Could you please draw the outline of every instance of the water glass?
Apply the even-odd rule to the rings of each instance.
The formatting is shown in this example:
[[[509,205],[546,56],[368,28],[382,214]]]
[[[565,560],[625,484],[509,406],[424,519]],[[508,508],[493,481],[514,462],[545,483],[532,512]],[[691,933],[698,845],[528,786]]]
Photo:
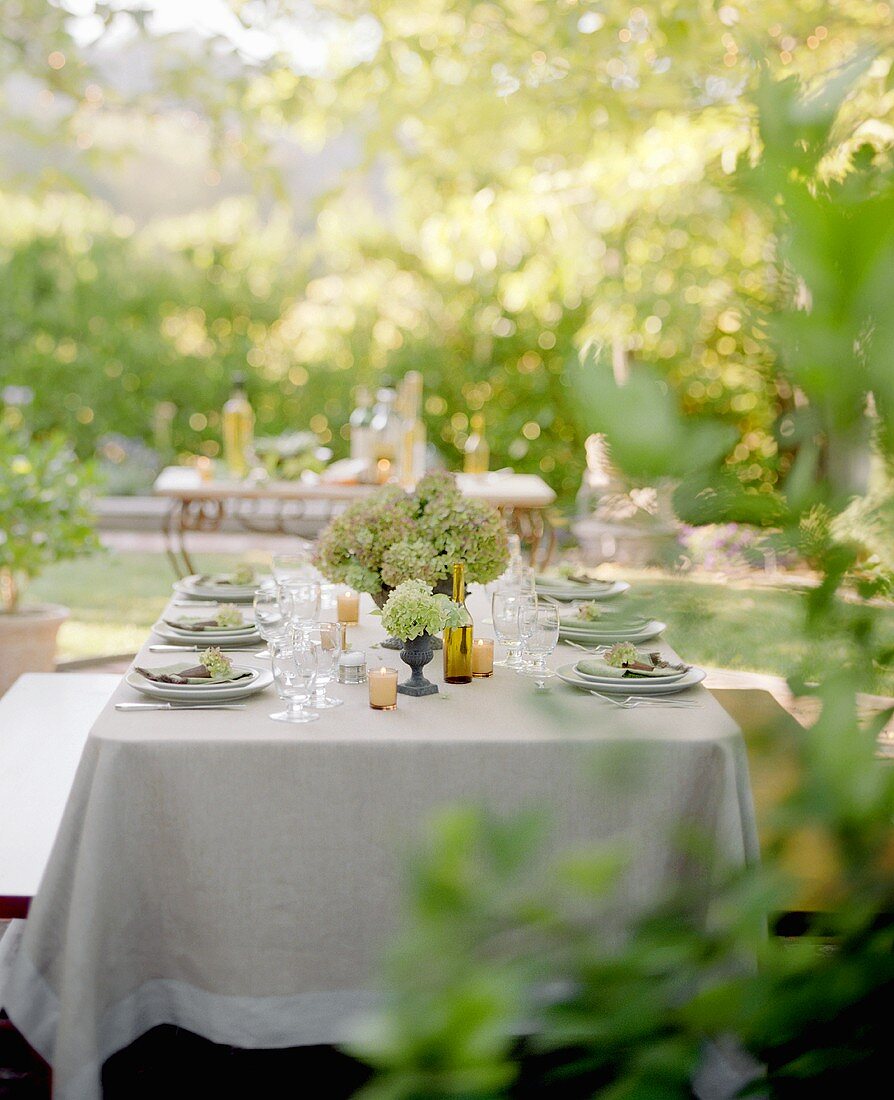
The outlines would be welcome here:
[[[533,677],[538,683],[556,674],[546,666],[546,660],[554,651],[558,643],[559,629],[559,608],[556,602],[541,600],[534,607],[526,606],[519,612],[520,634],[524,637],[526,651],[529,661],[527,666],[519,671]]]
[[[316,571],[312,562],[312,544],[304,540],[298,540],[298,545],[295,551],[288,554],[275,554],[272,559],[272,572],[274,579],[278,585],[287,585],[294,582],[308,581],[316,579]]]
[[[519,613],[521,608],[533,602],[536,607],[536,597],[524,595],[514,588],[504,588],[495,592],[492,598],[492,615],[494,631],[498,642],[507,649],[506,659],[495,662],[496,665],[516,669],[521,667],[520,649],[522,641],[519,630]]]
[[[314,624],[319,617],[320,605],[320,586],[318,582],[291,582],[280,586],[283,600],[289,600],[289,612],[293,633],[298,634],[308,631]]]
[[[318,665],[317,650],[315,646],[300,638],[292,643],[273,643],[271,662],[277,693],[286,704],[286,710],[270,715],[271,719],[291,723],[303,723],[317,720],[320,716],[302,706],[313,696]]]
[[[326,691],[327,685],[336,680],[339,660],[342,652],[341,645],[341,629],[338,623],[322,622],[314,626],[309,635],[309,639],[317,650],[317,673],[315,683],[315,693],[310,705],[315,710],[328,709],[343,705],[343,700],[329,696]]]
[[[256,628],[262,639],[267,643],[272,656],[272,643],[286,639],[290,630],[290,619],[288,610],[284,609],[279,591],[272,585],[266,585],[256,590],[253,602]]]

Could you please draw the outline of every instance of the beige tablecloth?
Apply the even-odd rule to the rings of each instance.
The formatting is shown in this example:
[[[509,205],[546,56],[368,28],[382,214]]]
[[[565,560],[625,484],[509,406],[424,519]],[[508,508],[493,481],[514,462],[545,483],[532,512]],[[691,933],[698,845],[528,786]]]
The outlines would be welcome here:
[[[481,803],[500,813],[541,805],[553,811],[558,848],[611,839],[629,842],[634,857],[615,905],[621,918],[652,898],[686,869],[672,841],[678,827],[697,824],[715,840],[720,859],[736,865],[755,857],[756,845],[743,742],[730,718],[701,687],[686,692],[702,703],[700,710],[622,710],[555,682],[550,694],[538,698],[530,681],[500,668],[494,677],[423,699],[401,698],[394,713],[370,711],[366,685],[329,688],[346,702],[309,725],[291,726],[268,720],[278,703],[271,689],[254,698],[245,712],[129,713],[114,711],[113,702],[140,698],[123,682],[88,739],[49,865],[27,921],[0,944],[0,1002],[33,1046],[53,1064],[56,1097],[87,1100],[98,1097],[103,1060],[158,1023],[174,1023],[218,1041],[250,1048],[337,1041],[352,1015],[372,1002],[377,960],[397,920],[401,857],[435,809],[451,803]],[[366,647],[383,636],[378,620],[367,615],[352,641]],[[642,749],[619,789],[618,748],[635,744]],[[369,648],[370,661],[404,668],[395,652]],[[553,665],[573,660],[576,651],[559,647]],[[168,655],[141,654],[142,663],[164,663]],[[427,670],[440,683],[440,654]],[[488,611],[472,603],[479,623]]]

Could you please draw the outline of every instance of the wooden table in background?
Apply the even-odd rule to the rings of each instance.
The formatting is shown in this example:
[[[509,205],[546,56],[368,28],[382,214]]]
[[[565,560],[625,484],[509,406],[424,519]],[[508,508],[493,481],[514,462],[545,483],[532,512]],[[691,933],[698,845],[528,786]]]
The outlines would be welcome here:
[[[154,495],[171,501],[163,526],[168,556],[178,577],[197,573],[186,544],[187,535],[196,532],[218,531],[226,519],[232,520],[245,530],[268,534],[308,535],[352,503],[376,491],[376,485],[266,480],[203,481],[198,471],[189,467],[167,467],[161,472],[153,488]],[[456,475],[459,489],[471,498],[486,501],[498,508],[511,530],[520,536],[533,564],[541,565],[549,560],[556,538],[546,511],[555,502],[556,494],[538,475],[494,472],[484,475]]]

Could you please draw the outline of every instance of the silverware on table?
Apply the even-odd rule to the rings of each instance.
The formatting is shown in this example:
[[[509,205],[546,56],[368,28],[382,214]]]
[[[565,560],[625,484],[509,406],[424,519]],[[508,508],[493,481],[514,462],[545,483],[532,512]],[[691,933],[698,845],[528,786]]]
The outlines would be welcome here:
[[[170,710],[246,710],[246,703],[234,703],[230,704],[218,703],[197,704],[173,702],[145,703],[131,703],[126,702],[115,704],[115,709],[123,711]]]
[[[561,643],[570,646],[588,653],[596,653],[603,652],[609,649],[611,645],[605,644],[601,644],[591,647],[585,646],[570,640],[565,640]]]
[[[623,709],[634,709],[639,707],[658,706],[680,709],[695,709],[700,708],[702,704],[696,700],[652,695],[642,696],[629,696],[625,697],[606,695],[591,689],[589,694]]]
[[[150,652],[203,652],[210,646],[167,644],[151,644],[148,648]],[[228,653],[240,652],[253,654],[265,652],[265,647],[255,645],[243,646],[230,646],[225,644],[218,647]]]

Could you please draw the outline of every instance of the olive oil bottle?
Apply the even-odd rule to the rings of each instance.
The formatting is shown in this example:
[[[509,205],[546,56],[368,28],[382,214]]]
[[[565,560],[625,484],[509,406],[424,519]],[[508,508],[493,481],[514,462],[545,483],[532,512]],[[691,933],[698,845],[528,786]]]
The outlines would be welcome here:
[[[460,609],[463,625],[444,628],[443,635],[444,676],[446,684],[464,684],[472,682],[472,660],[473,622],[465,604],[464,563],[453,563],[452,601]]]
[[[243,478],[248,474],[252,457],[253,445],[254,414],[246,393],[244,374],[235,374],[233,380],[233,392],[223,408],[222,425],[225,463],[230,476],[234,478]]]

